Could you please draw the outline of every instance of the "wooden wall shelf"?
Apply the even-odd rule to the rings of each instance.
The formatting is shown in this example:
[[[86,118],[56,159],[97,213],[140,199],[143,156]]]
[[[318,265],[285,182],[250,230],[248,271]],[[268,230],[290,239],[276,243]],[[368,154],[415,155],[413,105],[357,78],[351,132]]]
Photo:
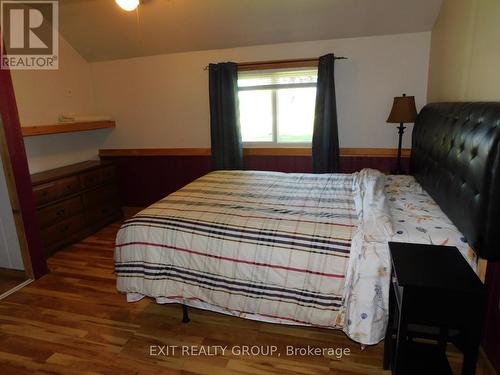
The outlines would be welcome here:
[[[26,137],[53,134],[73,132],[86,131],[100,129],[113,128],[117,127],[115,121],[103,121],[99,122],[91,122],[69,123],[58,124],[48,125],[26,126],[21,127],[23,136]]]

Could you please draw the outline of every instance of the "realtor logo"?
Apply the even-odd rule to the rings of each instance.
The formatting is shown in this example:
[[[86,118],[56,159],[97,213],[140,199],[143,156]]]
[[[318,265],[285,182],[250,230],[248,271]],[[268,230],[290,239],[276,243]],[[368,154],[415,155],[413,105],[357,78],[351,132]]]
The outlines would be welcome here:
[[[58,69],[58,1],[54,0],[25,1],[13,0],[1,0],[1,15],[2,47],[0,55],[0,69],[34,70],[53,70]]]

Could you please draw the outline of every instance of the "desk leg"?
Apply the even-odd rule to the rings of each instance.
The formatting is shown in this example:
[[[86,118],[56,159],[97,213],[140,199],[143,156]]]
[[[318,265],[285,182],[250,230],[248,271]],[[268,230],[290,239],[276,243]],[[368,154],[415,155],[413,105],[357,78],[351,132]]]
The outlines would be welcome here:
[[[480,330],[471,328],[472,329],[467,330],[467,334],[465,338],[463,363],[462,368],[462,375],[474,375],[475,373],[478,356],[480,341]]]
[[[389,288],[388,322],[384,342],[384,351],[383,366],[384,370],[392,369],[393,357],[393,337],[392,339],[394,328],[393,330],[394,322],[394,310],[396,307],[396,302],[392,282]]]
[[[438,347],[440,351],[441,351],[443,355],[446,355],[446,351],[448,339],[448,327],[444,325],[442,325],[441,327],[440,325],[440,330],[438,343]]]
[[[404,369],[407,341],[408,322],[407,319],[407,311],[404,294],[403,294],[399,313],[396,340],[396,345],[394,357],[394,366],[393,375],[400,375],[404,374]]]
[[[485,303],[484,295],[477,303],[472,303],[471,306],[474,306],[466,316],[468,317],[468,324],[463,328],[464,338],[464,358],[462,368],[462,375],[474,375],[478,358],[483,322]]]

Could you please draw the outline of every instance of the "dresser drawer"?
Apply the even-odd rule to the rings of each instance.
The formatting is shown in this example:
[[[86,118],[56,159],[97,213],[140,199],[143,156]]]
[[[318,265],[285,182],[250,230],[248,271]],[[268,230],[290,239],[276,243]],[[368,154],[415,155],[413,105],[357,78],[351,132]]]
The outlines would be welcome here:
[[[43,230],[42,231],[42,238],[45,246],[48,247],[61,242],[72,235],[82,230],[85,226],[85,216],[82,214],[80,214],[53,225]]]
[[[41,205],[49,202],[54,200],[58,198],[58,188],[56,182],[52,182],[46,184],[34,186],[33,191],[36,205]]]
[[[118,191],[116,171],[114,165],[110,162],[95,160],[90,160],[79,163],[62,167],[32,175],[33,190],[37,206],[37,216],[46,254],[50,256],[56,251],[70,244],[78,241],[95,232],[110,223],[122,217]]]
[[[56,181],[56,184],[58,192],[58,197],[62,197],[76,193],[80,191],[81,189],[80,181],[79,180],[76,176],[71,176],[73,177],[69,177],[62,179]]]
[[[76,193],[80,191],[80,184],[79,180],[76,176],[72,176],[44,184],[35,186],[33,189],[34,193],[35,201],[37,205],[42,205],[58,199],[62,197]]]
[[[91,188],[95,186],[100,185],[102,180],[102,176],[101,169],[98,169],[87,172],[86,172],[80,175],[80,179],[83,187],[85,189]]]
[[[83,210],[83,206],[81,196],[77,196],[77,197],[69,199],[57,204],[46,207],[38,211],[38,217],[41,228],[45,228],[51,225],[64,220],[77,214]]]
[[[85,207],[92,207],[100,205],[112,203],[118,205],[118,194],[116,185],[110,184],[85,192],[83,196]]]

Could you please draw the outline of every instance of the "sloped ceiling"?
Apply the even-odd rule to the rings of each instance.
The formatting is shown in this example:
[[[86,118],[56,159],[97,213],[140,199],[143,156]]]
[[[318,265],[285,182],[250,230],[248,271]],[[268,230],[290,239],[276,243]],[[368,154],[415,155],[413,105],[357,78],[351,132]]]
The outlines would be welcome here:
[[[60,33],[89,62],[169,53],[290,42],[427,31],[431,30],[439,11],[441,0],[144,0],[138,12],[125,12],[116,5],[114,0],[60,0]]]

